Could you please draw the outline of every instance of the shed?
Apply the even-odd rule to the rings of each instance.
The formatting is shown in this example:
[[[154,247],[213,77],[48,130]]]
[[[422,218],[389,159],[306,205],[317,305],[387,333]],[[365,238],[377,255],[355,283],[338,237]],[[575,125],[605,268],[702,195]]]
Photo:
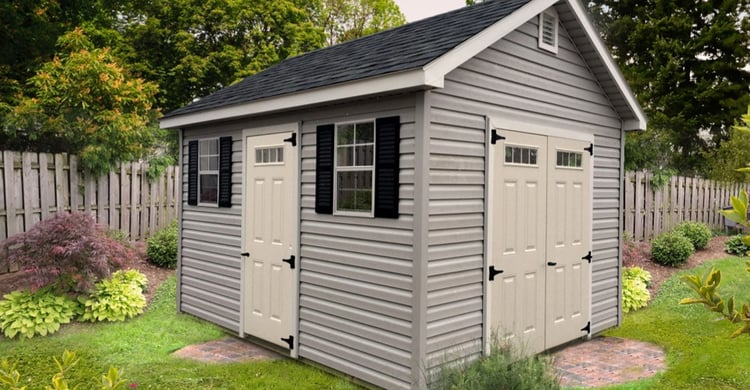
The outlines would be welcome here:
[[[579,0],[495,0],[464,8],[289,59],[164,116],[160,126],[180,130],[183,199],[179,213],[178,308],[253,340],[275,345],[297,358],[313,362],[385,389],[425,388],[435,368],[449,360],[475,357],[487,351],[493,332],[536,353],[620,324],[621,219],[624,131],[645,129],[647,120]]]

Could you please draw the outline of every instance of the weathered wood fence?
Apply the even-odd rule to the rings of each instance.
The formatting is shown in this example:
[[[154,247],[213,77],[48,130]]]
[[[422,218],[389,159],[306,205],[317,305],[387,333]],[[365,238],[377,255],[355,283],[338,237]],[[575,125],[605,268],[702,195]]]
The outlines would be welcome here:
[[[662,188],[656,188],[651,184],[652,174],[648,172],[627,172],[624,179],[625,198],[624,211],[624,231],[630,234],[636,240],[647,240],[665,231],[669,230],[682,221],[690,221],[703,222],[713,228],[724,228],[724,219],[718,211],[730,205],[730,197],[747,188],[747,184],[720,182],[704,179],[677,176],[673,177]]]
[[[178,167],[168,167],[165,173],[153,180],[148,180],[147,175],[148,164],[135,162],[123,164],[108,174],[97,177],[81,170],[76,157],[72,155],[5,151],[0,154],[0,240],[27,230],[37,222],[58,212],[83,211],[92,213],[99,223],[128,233],[130,239],[142,239],[168,225],[176,215],[176,202],[179,196],[177,185],[179,174]],[[0,269],[0,274],[9,270]]]

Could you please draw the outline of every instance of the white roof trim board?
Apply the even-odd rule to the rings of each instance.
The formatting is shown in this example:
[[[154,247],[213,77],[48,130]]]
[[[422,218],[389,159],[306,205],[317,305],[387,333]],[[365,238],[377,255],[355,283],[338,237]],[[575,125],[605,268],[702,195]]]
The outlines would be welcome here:
[[[443,88],[445,76],[450,72],[548,8],[556,4],[558,0],[531,0],[526,4],[440,56],[423,67],[356,80],[247,102],[162,118],[160,122],[161,128],[177,128],[215,121],[226,120],[281,111],[349,99],[407,90]],[[631,114],[623,121],[622,130],[645,130],[647,122],[645,115],[615,62],[590,20],[583,5],[577,0],[563,0],[559,2],[568,4],[582,27],[600,59],[606,67],[608,77],[616,84],[619,92],[626,101]]]

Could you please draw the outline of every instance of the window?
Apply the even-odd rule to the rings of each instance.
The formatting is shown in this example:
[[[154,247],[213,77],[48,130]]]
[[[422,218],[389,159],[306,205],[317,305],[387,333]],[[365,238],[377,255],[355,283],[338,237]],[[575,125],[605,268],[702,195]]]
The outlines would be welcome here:
[[[340,124],[336,125],[335,141],[335,183],[336,193],[335,208],[336,212],[342,212],[365,213],[372,214],[373,208],[374,164],[375,142],[375,121],[364,121],[360,122]]]
[[[505,163],[508,164],[522,165],[535,166],[537,165],[537,159],[538,149],[533,147],[507,145],[505,148]]]
[[[554,8],[550,8],[539,15],[539,40],[538,44],[539,48],[555,53],[558,51],[558,15]]]
[[[577,152],[563,151],[558,150],[556,154],[556,166],[566,168],[582,168],[582,153]]]
[[[205,139],[199,141],[198,163],[198,168],[199,188],[198,192],[199,196],[198,202],[205,204],[215,204],[218,202],[219,172],[219,139]]]
[[[265,165],[280,164],[284,162],[284,148],[282,144],[278,146],[269,146],[259,147],[255,148],[255,165]]]

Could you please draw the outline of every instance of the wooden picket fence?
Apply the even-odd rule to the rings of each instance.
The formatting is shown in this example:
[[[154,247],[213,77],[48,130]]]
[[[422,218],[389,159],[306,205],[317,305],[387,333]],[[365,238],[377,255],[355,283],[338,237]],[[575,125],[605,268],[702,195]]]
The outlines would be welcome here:
[[[648,240],[662,232],[670,230],[679,223],[685,221],[702,222],[715,229],[724,228],[724,218],[718,211],[730,205],[731,196],[735,196],[741,191],[747,189],[748,184],[719,182],[711,180],[678,176],[674,176],[662,188],[655,188],[651,182],[652,176],[650,172],[640,172],[627,172],[624,179],[625,201],[624,208],[624,227],[623,231],[628,233],[636,240]]]
[[[96,177],[80,169],[76,155],[4,151],[0,155],[0,240],[27,230],[37,222],[60,212],[81,211],[90,213],[95,216],[97,222],[125,232],[134,240],[142,239],[166,226],[175,218],[179,193],[178,183],[179,167],[169,166],[160,177],[150,181],[147,177],[148,164],[136,162],[124,163],[108,174]],[[16,270],[11,264],[11,268],[0,269],[0,274]]]

